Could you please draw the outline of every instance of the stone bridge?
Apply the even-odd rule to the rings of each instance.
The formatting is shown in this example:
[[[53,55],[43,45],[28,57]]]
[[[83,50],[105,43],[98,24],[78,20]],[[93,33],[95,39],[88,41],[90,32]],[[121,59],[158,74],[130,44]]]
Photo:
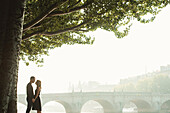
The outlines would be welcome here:
[[[122,113],[122,111],[124,107],[124,105],[130,102],[134,103],[137,107],[138,113],[170,113],[170,94],[151,93],[145,92],[147,93],[131,92],[73,92],[71,93],[66,93],[46,94],[42,94],[41,96],[42,102],[42,106],[43,106],[47,103],[53,101],[55,101],[63,105],[65,109],[66,113],[81,113],[81,110],[84,104],[89,101],[92,100],[96,101],[97,102],[103,107],[104,113]],[[21,94],[22,95],[18,95],[18,102],[23,104],[26,105],[26,96]]]

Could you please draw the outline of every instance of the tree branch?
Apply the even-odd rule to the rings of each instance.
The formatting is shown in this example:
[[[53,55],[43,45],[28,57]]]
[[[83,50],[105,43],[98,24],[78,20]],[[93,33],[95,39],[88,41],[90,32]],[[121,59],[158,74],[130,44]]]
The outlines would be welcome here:
[[[75,12],[76,11],[78,11],[85,8],[91,3],[93,3],[91,2],[93,1],[89,2],[81,6],[70,9],[68,12],[60,11],[54,11],[50,13],[47,17],[57,16],[64,15]]]
[[[88,23],[90,21],[86,21],[84,22],[83,22],[80,24],[76,26],[69,28],[63,29],[65,30],[60,30],[53,32],[44,32],[40,34],[44,35],[49,36],[61,34],[66,32],[70,32],[75,30]]]
[[[33,36],[38,35],[44,31],[40,30],[38,31],[36,31],[30,34],[25,34],[27,35],[22,36],[22,40],[26,40]]]
[[[30,34],[24,35],[22,38],[22,40],[26,40],[33,36],[40,35],[50,36],[55,35],[61,34],[66,32],[70,32],[75,30],[88,23],[90,21],[85,21],[80,24],[76,26],[68,28],[61,30],[60,30],[53,32],[45,32],[42,30],[36,31]]]
[[[53,11],[44,18],[49,17],[57,16],[69,14],[80,10],[86,8],[89,4],[93,2],[93,0],[89,1],[91,2],[86,2],[84,5],[70,9],[68,12],[60,11]],[[29,29],[33,29],[36,28],[41,27],[41,26],[40,22],[36,24],[32,26],[31,25]],[[82,1],[80,0],[73,6],[75,6]],[[28,29],[23,29],[26,30]]]
[[[80,0],[79,1],[75,3],[75,4],[68,7],[68,9],[74,7],[80,3],[82,1]]]
[[[61,5],[62,5],[67,2],[67,0],[63,0],[61,3],[57,3],[59,2],[53,4],[53,5],[41,14],[33,20],[27,24],[25,25],[24,26],[24,30],[26,30],[30,28],[41,21],[49,14]]]
[[[29,30],[39,28],[41,27],[41,24],[39,23],[35,25],[30,28]]]
[[[82,29],[78,29],[80,30],[75,30],[77,31],[88,32],[91,30]]]
[[[60,11],[56,11],[51,13],[46,17],[50,17],[64,15],[69,14],[80,10],[85,8],[83,7],[77,7],[75,8],[74,8],[70,10],[68,12]]]

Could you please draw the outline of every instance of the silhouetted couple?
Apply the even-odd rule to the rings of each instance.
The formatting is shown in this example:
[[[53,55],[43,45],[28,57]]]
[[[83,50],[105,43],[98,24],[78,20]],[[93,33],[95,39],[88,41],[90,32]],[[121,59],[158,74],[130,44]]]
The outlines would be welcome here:
[[[37,87],[35,91],[35,96],[34,94],[32,84],[33,83],[35,82],[35,78],[33,75],[30,79],[30,81],[27,85],[26,90],[27,88],[27,98],[26,98],[28,105],[27,103],[27,108],[26,113],[30,113],[32,107],[32,110],[37,110],[37,113],[41,113],[41,101],[39,95],[40,95],[41,87],[41,81],[39,80],[37,80],[35,84],[37,85]]]

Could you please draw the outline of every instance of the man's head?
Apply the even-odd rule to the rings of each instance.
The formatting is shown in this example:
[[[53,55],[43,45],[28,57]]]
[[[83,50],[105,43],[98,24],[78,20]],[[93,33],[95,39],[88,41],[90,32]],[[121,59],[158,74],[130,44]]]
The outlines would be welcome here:
[[[30,82],[33,83],[35,82],[35,77],[33,76],[30,77]]]

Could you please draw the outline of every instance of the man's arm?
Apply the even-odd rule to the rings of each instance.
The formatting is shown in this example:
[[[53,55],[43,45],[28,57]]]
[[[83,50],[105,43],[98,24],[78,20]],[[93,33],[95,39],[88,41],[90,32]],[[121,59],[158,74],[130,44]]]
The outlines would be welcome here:
[[[33,96],[32,87],[29,83],[27,86],[27,94],[28,98],[31,98],[32,100]]]

